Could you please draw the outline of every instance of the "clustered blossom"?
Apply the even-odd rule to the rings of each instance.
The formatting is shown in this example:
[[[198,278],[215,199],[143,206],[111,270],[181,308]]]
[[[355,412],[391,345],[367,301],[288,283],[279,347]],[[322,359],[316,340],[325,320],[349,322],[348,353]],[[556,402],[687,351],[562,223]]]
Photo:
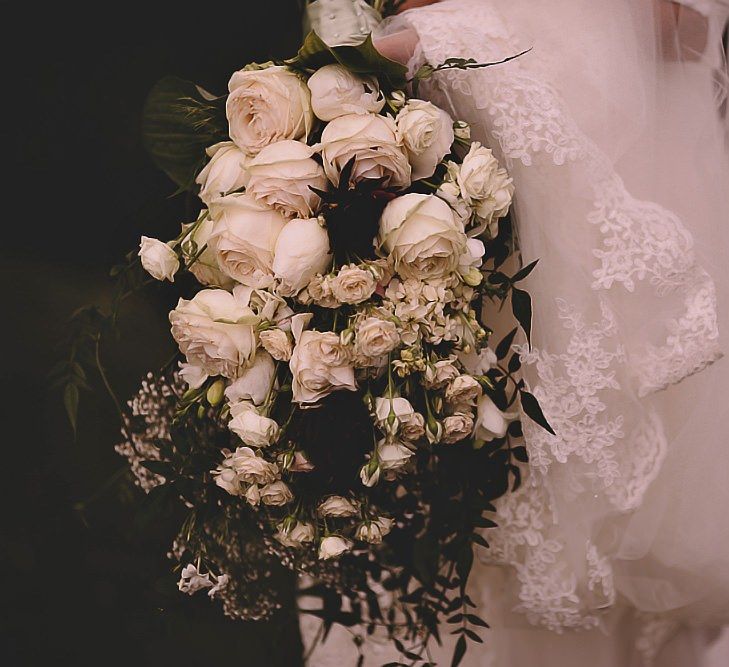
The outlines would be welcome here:
[[[502,412],[489,397],[484,377],[496,359],[487,346],[488,332],[479,322],[479,288],[486,241],[495,235],[498,220],[507,214],[513,194],[513,183],[489,150],[476,142],[459,158],[456,146],[468,142],[468,127],[432,103],[396,94],[387,100],[375,76],[361,76],[333,63],[306,75],[282,64],[242,69],[231,77],[226,107],[230,139],[208,148],[209,161],[195,179],[205,208],[197,221],[183,226],[179,237],[167,243],[143,237],[140,252],[143,267],[158,280],[172,280],[182,265],[204,287],[189,299],[181,299],[169,316],[172,333],[184,358],[179,371],[191,402],[203,396],[229,430],[231,444],[210,474],[217,488],[275,520],[273,538],[285,548],[317,550],[319,558],[327,561],[361,545],[379,544],[394,527],[394,521],[366,502],[366,488],[392,482],[414,470],[419,448],[503,438],[515,414]],[[333,392],[360,392],[371,414],[372,449],[362,460],[358,480],[345,495],[328,495],[304,506],[297,494],[297,480],[316,466],[288,435],[288,424],[275,409],[288,399],[292,411],[316,409]],[[328,195],[370,187],[383,204],[374,213],[371,255],[362,257],[332,246],[327,214],[337,206]],[[183,569],[179,590],[218,592],[227,585],[226,575],[201,574],[191,563]]]

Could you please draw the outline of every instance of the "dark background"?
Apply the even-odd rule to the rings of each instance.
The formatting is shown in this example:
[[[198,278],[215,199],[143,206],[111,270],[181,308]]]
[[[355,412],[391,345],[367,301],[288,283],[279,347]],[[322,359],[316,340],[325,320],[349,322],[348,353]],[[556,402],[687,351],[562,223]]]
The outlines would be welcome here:
[[[245,666],[298,665],[299,641],[292,615],[264,625],[229,621],[204,595],[194,599],[178,593],[166,554],[176,529],[170,521],[141,522],[137,510],[143,494],[129,483],[124,462],[112,449],[118,438],[118,418],[97,377],[89,378],[93,391],[82,393],[78,435],[75,441],[64,415],[60,391],[49,386],[47,374],[60,352],[56,344],[68,315],[82,304],[108,301],[112,286],[107,271],[145,234],[165,239],[175,237],[180,223],[190,221],[194,204],[183,197],[170,198],[175,186],[148,160],[140,141],[140,117],[145,96],[156,80],[169,73],[190,79],[215,92],[223,92],[230,74],[248,62],[292,55],[301,36],[297,0],[243,2],[163,3],[0,3],[2,21],[2,102],[3,192],[0,234],[2,345],[2,424],[0,548],[1,643],[6,665],[183,665],[232,664]],[[104,349],[105,361],[120,396],[133,394],[146,371],[162,366],[172,353],[165,314],[173,294],[161,286],[126,305],[119,342]]]

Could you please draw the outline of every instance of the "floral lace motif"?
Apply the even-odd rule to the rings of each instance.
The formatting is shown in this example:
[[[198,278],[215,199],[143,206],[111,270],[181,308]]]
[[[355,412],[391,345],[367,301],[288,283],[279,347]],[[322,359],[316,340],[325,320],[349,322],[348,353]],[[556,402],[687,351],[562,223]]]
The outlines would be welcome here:
[[[601,493],[617,512],[629,511],[639,506],[646,490],[659,472],[667,444],[659,419],[637,400],[704,368],[719,357],[715,294],[711,278],[696,264],[691,236],[676,215],[655,203],[632,198],[607,157],[579,127],[556,90],[538,70],[539,64],[534,58],[480,70],[452,70],[435,76],[428,85],[432,100],[463,114],[451,97],[457,93],[471,98],[476,111],[489,114],[488,132],[508,163],[546,169],[564,166],[580,168],[592,188],[593,204],[584,221],[600,231],[599,246],[592,251],[597,262],[590,288],[595,291],[601,317],[592,324],[566,302],[558,300],[558,316],[568,331],[565,346],[558,351],[520,349],[527,373],[536,371],[532,389],[558,436],[552,436],[526,419],[524,424],[531,471],[522,489],[499,500],[499,529],[489,533],[488,561],[512,566],[519,583],[519,607],[531,622],[554,630],[595,627],[600,611],[616,601],[610,562],[589,539],[584,547],[585,567],[569,566],[551,496],[556,490],[564,497]],[[524,50],[490,2],[462,2],[452,5],[448,2],[411,13],[410,20],[419,34],[422,51],[432,65],[450,57],[474,58],[481,62],[494,61]],[[631,295],[644,285],[650,286],[658,298],[669,296],[682,307],[665,322],[665,337],[629,353],[620,345],[621,331],[611,301],[628,297],[612,293],[620,288]],[[559,489],[552,489],[550,475],[560,463]],[[629,420],[620,406],[631,406]]]

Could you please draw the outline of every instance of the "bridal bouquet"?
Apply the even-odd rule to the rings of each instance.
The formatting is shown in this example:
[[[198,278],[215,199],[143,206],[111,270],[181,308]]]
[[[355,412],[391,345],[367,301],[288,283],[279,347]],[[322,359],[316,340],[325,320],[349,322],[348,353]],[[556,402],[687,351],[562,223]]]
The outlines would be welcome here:
[[[200,214],[169,241],[143,237],[138,255],[116,271],[128,289],[144,282],[135,273],[138,262],[156,280],[174,282],[182,295],[168,318],[180,353],[179,366],[149,376],[123,416],[125,442],[119,445],[144,492],[180,503],[186,514],[170,555],[178,561],[180,591],[206,591],[233,618],[264,619],[281,606],[280,572],[305,573],[313,584],[301,593],[323,600],[309,610],[324,620],[387,635],[408,662],[427,663],[427,644],[447,618],[458,637],[454,665],[461,660],[468,641],[481,641],[473,626],[484,626],[465,590],[476,547],[486,549],[494,500],[520,481],[517,462],[525,460],[519,417],[524,413],[548,428],[537,402],[516,377],[520,361],[510,348],[520,323],[528,337],[531,315],[530,295],[515,286],[534,265],[509,276],[499,269],[513,252],[507,214],[513,197],[513,183],[488,148],[470,140],[469,127],[428,101],[411,97],[404,91],[439,68],[424,66],[409,83],[404,68],[378,55],[370,39],[357,46],[328,47],[312,32],[293,60],[248,65],[231,76],[228,94],[219,98],[179,79],[166,78],[154,88],[146,108],[145,137],[152,156],[183,189],[194,189],[202,202]],[[482,310],[483,302],[512,303],[514,329],[496,345]],[[451,60],[440,68],[474,67],[473,61]]]

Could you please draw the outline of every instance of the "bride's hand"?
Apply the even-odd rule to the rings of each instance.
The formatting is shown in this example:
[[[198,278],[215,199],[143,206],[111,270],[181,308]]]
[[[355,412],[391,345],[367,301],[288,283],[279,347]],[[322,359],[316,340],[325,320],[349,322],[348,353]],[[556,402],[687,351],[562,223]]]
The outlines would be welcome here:
[[[414,53],[418,43],[418,36],[415,30],[409,29],[401,30],[403,31],[382,36],[375,36],[374,41],[375,48],[383,55],[393,60],[407,65]],[[406,0],[398,5],[397,13],[399,13],[407,10],[434,4],[440,0]]]

